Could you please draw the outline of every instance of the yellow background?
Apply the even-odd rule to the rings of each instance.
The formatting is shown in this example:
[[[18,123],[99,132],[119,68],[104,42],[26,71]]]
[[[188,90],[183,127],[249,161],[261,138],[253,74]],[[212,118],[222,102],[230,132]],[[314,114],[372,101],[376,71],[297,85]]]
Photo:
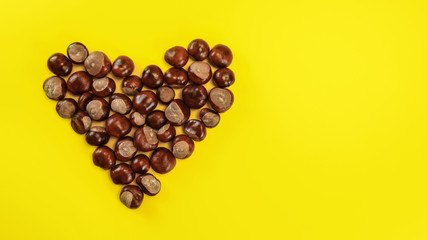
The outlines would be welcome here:
[[[97,1],[4,1],[0,7],[1,126],[0,215],[0,239],[377,239],[427,239],[427,67],[427,6],[425,1],[238,1]],[[51,75],[46,66],[47,58],[54,52],[64,52],[69,43],[81,40],[91,51],[102,50],[113,60],[119,55],[128,55],[136,62],[138,76],[146,65],[156,64],[167,70],[163,57],[165,50],[178,44],[186,47],[193,38],[203,38],[212,46],[219,43],[229,45],[235,57],[231,67],[238,78],[231,88],[235,95],[235,102],[231,110],[223,115],[219,126],[209,131],[206,140],[198,144],[191,158],[178,161],[176,168],[169,174],[159,176],[163,189],[157,197],[146,197],[140,209],[131,211],[121,204],[118,197],[121,187],[112,183],[107,172],[93,165],[91,155],[95,148],[87,145],[83,137],[73,132],[68,120],[59,118],[55,110],[55,102],[46,98],[42,89],[42,82]]]

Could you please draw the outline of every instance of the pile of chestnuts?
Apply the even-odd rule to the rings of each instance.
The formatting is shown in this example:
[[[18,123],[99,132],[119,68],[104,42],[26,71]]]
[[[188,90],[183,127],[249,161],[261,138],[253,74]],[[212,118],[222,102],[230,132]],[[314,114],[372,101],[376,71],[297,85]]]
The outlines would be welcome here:
[[[207,128],[216,127],[221,119],[219,113],[224,113],[233,105],[234,94],[227,88],[235,82],[234,72],[228,68],[233,59],[232,51],[226,46],[219,44],[210,49],[208,43],[201,39],[195,39],[185,48],[178,45],[166,51],[164,58],[172,67],[164,72],[156,65],[148,65],[140,75],[132,75],[135,67],[134,63],[128,56],[120,56],[112,63],[105,53],[99,51],[89,52],[85,45],[76,41],[67,47],[67,56],[61,53],[56,53],[50,56],[47,63],[49,70],[55,75],[44,80],[43,88],[47,97],[57,101],[56,110],[59,116],[71,120],[71,127],[77,134],[85,134],[86,143],[97,147],[93,154],[93,163],[102,169],[109,170],[112,181],[116,184],[125,185],[120,192],[120,201],[129,208],[135,209],[140,206],[145,195],[154,196],[160,192],[161,182],[153,174],[147,173],[150,169],[160,174],[168,173],[176,166],[176,159],[184,159],[190,157],[195,147],[194,141],[201,141],[206,138]],[[191,111],[198,111],[198,119],[190,119]],[[206,85],[212,78],[214,85],[208,92]],[[107,146],[111,139],[115,140],[111,147]],[[181,93],[181,98],[177,97],[175,91]],[[73,72],[73,67],[82,70]],[[67,82],[63,79],[68,76]],[[119,82],[121,87],[116,87]]]

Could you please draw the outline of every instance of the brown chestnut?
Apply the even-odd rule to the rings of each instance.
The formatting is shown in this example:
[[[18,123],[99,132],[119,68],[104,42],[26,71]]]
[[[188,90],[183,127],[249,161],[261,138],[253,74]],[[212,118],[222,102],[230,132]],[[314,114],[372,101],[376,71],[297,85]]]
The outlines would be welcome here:
[[[212,108],[219,113],[222,113],[228,110],[232,105],[234,101],[234,96],[232,92],[228,89],[218,88],[220,87],[216,87],[212,89],[211,90],[209,94],[209,102]]]
[[[209,46],[207,42],[201,39],[194,39],[188,46],[188,52],[195,60],[200,61],[201,61],[207,58],[210,50]]]
[[[91,118],[88,115],[88,114],[82,111],[80,111],[76,113],[71,120],[71,125],[74,131],[79,134],[83,134],[87,132],[90,129],[92,122]]]
[[[199,117],[200,119],[204,124],[207,128],[211,128],[215,127],[219,124],[220,120],[220,115],[216,112],[212,110],[207,108],[203,108],[199,113]]]
[[[59,116],[63,118],[70,118],[76,113],[78,108],[75,100],[71,98],[64,98],[66,99],[59,100],[56,105],[56,110]]]
[[[141,79],[143,84],[144,85],[148,87],[148,88],[155,89],[159,87],[163,84],[163,73],[161,69],[158,66],[154,65],[148,65],[143,71]]]
[[[166,118],[172,125],[177,126],[183,125],[189,118],[190,116],[190,110],[186,104],[180,99],[175,99],[167,106],[165,110],[165,114]]]
[[[136,127],[140,127],[145,124],[146,119],[145,115],[143,115],[138,112],[132,112],[130,115],[130,121],[132,125]]]
[[[150,160],[150,164],[153,170],[158,173],[163,174],[170,172],[175,166],[176,164],[176,159],[170,150],[166,148],[161,147],[154,150],[154,151],[151,156]]]
[[[88,103],[94,99],[94,97],[96,96],[89,92],[86,92],[79,96],[77,103],[80,110],[85,111],[86,111],[86,107]]]
[[[201,121],[192,119],[193,120],[189,120],[184,126],[184,133],[186,134],[195,141],[201,141],[205,139],[207,133],[205,125],[201,122]]]
[[[150,126],[155,129],[159,129],[160,128],[167,122],[164,112],[160,110],[154,110],[147,115],[146,119],[146,123]]]
[[[87,72],[92,76],[100,78],[106,76],[111,70],[111,62],[109,58],[102,52],[98,51],[93,51],[95,52],[90,53],[88,57],[86,58],[84,62],[84,66]]]
[[[85,138],[88,144],[95,146],[99,146],[104,145],[108,143],[110,137],[108,133],[106,131],[104,127],[99,126],[95,126],[95,127],[90,128],[88,132],[86,133]]]
[[[133,158],[131,162],[131,166],[132,170],[136,173],[143,174],[147,173],[150,168],[150,164],[149,159],[146,155],[142,154],[139,154]]]
[[[134,144],[137,148],[139,150],[144,152],[148,152],[153,150],[157,147],[159,142],[157,138],[156,132],[150,127],[149,126],[145,126],[136,130],[134,134]]]
[[[198,84],[204,84],[208,82],[212,77],[212,71],[210,66],[208,63],[199,61],[195,61],[189,66],[188,71],[188,77],[193,83]]]
[[[233,59],[233,56],[231,50],[226,46],[221,44],[217,44],[219,45],[214,46],[210,52],[209,57],[209,61],[215,66],[219,68],[221,68],[228,67],[231,63]]]
[[[187,71],[181,68],[171,67],[173,68],[169,68],[165,73],[164,79],[167,84],[172,87],[177,88],[181,88],[185,86],[187,84],[188,80],[188,76]]]
[[[120,195],[120,200],[122,204],[123,204],[130,209],[135,209],[139,208],[143,201],[143,197],[144,197],[143,193],[139,187],[132,185],[128,185],[122,188]]]
[[[172,151],[174,156],[179,159],[184,159],[189,157],[193,153],[195,145],[194,144],[193,140],[186,135],[182,134],[175,137],[172,143]]]
[[[156,107],[158,103],[157,97],[152,91],[146,90],[138,93],[134,96],[133,101],[133,106],[136,110],[142,114],[147,114],[156,108]]]
[[[100,167],[105,170],[111,169],[115,164],[116,162],[115,154],[113,150],[106,146],[100,146],[94,151],[92,156],[93,158],[93,162],[95,165]]]
[[[112,79],[108,77],[104,77],[102,78],[101,78],[93,80],[92,87],[92,92],[97,96],[102,98],[105,97],[109,96],[114,93],[114,92],[116,88],[115,81]]]
[[[124,93],[127,95],[133,96],[134,95],[141,91],[143,86],[141,78],[135,75],[130,75],[132,76],[125,77],[122,82],[122,85],[121,85],[123,93]]]
[[[132,138],[128,136],[118,139],[115,145],[115,155],[117,159],[118,160],[124,162],[130,161],[135,155],[137,151],[136,147],[135,147],[133,142],[133,138]]]
[[[134,64],[132,60],[129,57],[125,56],[119,56],[114,62],[112,66],[112,73],[116,76],[122,78],[126,77],[132,74],[132,73],[134,69]]]
[[[66,94],[67,90],[67,86],[65,80],[62,78],[58,76],[53,76],[46,79],[43,84],[43,89],[47,97],[54,100],[59,100],[64,98]]]
[[[135,181],[140,187],[144,193],[150,196],[154,196],[158,194],[160,192],[161,188],[161,183],[156,177],[151,174],[144,174],[139,176],[138,176]]]
[[[110,97],[109,101],[112,112],[113,111],[121,114],[124,115],[128,114],[132,109],[132,101],[126,95],[119,93],[115,93]]]
[[[92,119],[93,120],[97,121],[101,121],[107,119],[108,116],[110,111],[110,107],[107,101],[102,98],[95,97],[90,101],[88,102],[86,106],[86,110],[89,115]]]
[[[180,46],[176,46],[167,50],[164,56],[165,61],[171,65],[175,67],[181,68],[181,67],[185,66],[188,60],[188,53],[185,48],[184,48]]]
[[[73,67],[72,63],[64,54],[60,53],[55,53],[48,58],[48,60],[47,64],[50,71],[56,75],[63,76],[65,76],[72,72],[72,67]]]
[[[182,99],[187,106],[191,108],[198,109],[202,107],[207,103],[208,97],[208,93],[205,87],[201,85],[190,84],[185,87],[184,88],[182,92]]]
[[[83,63],[89,54],[89,52],[85,45],[79,42],[75,42],[71,44],[70,44],[67,49],[67,53],[68,57],[72,62],[76,64],[80,64]]]
[[[110,171],[110,176],[112,180],[115,184],[127,184],[131,183],[134,179],[135,177],[135,173],[134,173],[129,165],[125,163],[121,163],[112,167]]]
[[[115,137],[119,138],[126,135],[127,134],[131,131],[131,124],[129,120],[124,116],[118,113],[114,114],[109,117],[108,118],[105,123],[105,128],[108,134]]]
[[[92,78],[87,72],[83,71],[77,71],[70,75],[70,76],[67,81],[67,88],[71,93],[76,94],[81,94],[85,92],[87,92],[91,90],[92,80]]]
[[[159,129],[157,133],[157,137],[160,141],[164,142],[168,142],[172,140],[175,137],[176,133],[175,127],[167,123]]]
[[[175,96],[175,92],[172,87],[167,86],[163,86],[158,88],[156,93],[159,101],[165,104],[167,104],[171,102],[174,98]]]
[[[227,68],[220,68],[215,71],[214,74],[213,78],[215,83],[217,86],[222,88],[231,86],[235,81],[235,77],[233,71]]]

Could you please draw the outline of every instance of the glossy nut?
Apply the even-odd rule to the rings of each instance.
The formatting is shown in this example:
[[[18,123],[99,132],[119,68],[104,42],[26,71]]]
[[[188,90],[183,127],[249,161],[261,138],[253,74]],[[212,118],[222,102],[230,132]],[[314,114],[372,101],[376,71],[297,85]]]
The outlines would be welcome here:
[[[167,106],[165,110],[165,114],[166,118],[172,125],[177,126],[183,125],[189,118],[190,116],[190,110],[181,99],[175,99]]]
[[[112,79],[108,77],[104,77],[102,78],[101,78],[93,80],[92,87],[92,92],[97,96],[102,98],[105,97],[109,96],[114,93],[114,92],[116,88],[115,81]]]
[[[212,108],[219,113],[222,113],[230,109],[234,101],[234,96],[232,92],[230,90],[216,87],[212,89],[211,90],[209,94],[209,102]]]
[[[54,100],[59,100],[64,98],[66,94],[67,90],[67,86],[65,80],[62,78],[57,76],[53,76],[46,79],[43,84],[43,89],[47,97]]]
[[[136,130],[134,136],[134,144],[137,148],[139,151],[146,152],[152,151],[157,148],[159,142],[157,138],[156,132],[150,127],[149,126],[145,126]]]
[[[143,193],[139,187],[132,185],[128,185],[122,188],[120,195],[120,200],[124,205],[130,209],[135,209],[139,208],[143,201],[143,197],[144,197]]]
[[[199,113],[199,117],[200,119],[204,124],[207,128],[211,128],[215,127],[219,124],[220,120],[220,115],[216,112],[210,109],[206,108],[203,108]]]
[[[124,116],[116,113],[112,115],[106,120],[105,127],[106,130],[109,135],[119,138],[126,135],[127,134],[131,131],[131,124],[129,120]]]
[[[96,96],[89,92],[85,92],[87,93],[84,93],[79,97],[77,102],[79,110],[86,111],[86,108],[87,104],[95,98],[95,97]]]
[[[158,129],[162,127],[167,121],[164,112],[160,110],[154,110],[147,115],[146,119],[146,123],[150,126],[155,129]]]
[[[158,103],[157,97],[152,91],[146,90],[140,92],[135,95],[132,102],[133,106],[136,110],[142,114],[147,114],[156,108],[156,107]]]
[[[97,121],[101,121],[107,119],[108,115],[109,115],[110,107],[107,101],[102,98],[95,97],[90,101],[88,102],[86,106],[86,110],[88,114],[92,119],[93,120]]]
[[[159,101],[165,104],[167,104],[171,102],[174,99],[175,95],[175,91],[171,87],[167,86],[163,86],[158,88],[156,94],[158,98]]]
[[[92,122],[91,118],[88,115],[88,114],[82,111],[78,111],[72,118],[71,121],[71,125],[74,131],[79,134],[83,134],[87,132],[90,129]]]
[[[189,120],[184,126],[184,133],[186,134],[195,141],[201,141],[205,139],[207,133],[205,125],[201,122],[201,121],[192,119],[193,120]]]
[[[63,118],[70,118],[76,113],[78,108],[75,100],[71,98],[64,98],[66,99],[59,100],[56,105],[56,110],[59,116]]]
[[[84,62],[84,66],[87,72],[92,76],[100,78],[106,76],[111,70],[111,62],[107,56],[102,52],[98,51],[93,51],[95,52],[90,53],[88,57],[86,58]]]
[[[184,159],[189,157],[193,153],[195,145],[192,139],[186,135],[182,134],[175,137],[172,143],[172,151],[174,156],[179,159]]]
[[[136,173],[143,174],[147,173],[150,168],[150,163],[149,159],[146,155],[142,154],[139,154],[133,158],[131,162],[131,166],[132,170]]]
[[[167,50],[164,56],[165,61],[169,64],[175,67],[181,68],[181,67],[185,66],[188,60],[188,53],[185,48],[184,48],[180,46],[176,46]]]
[[[175,137],[176,133],[175,127],[167,123],[158,130],[157,135],[158,140],[164,142],[168,142],[172,140]]]
[[[116,76],[122,78],[126,77],[132,74],[132,73],[134,69],[134,64],[132,60],[129,57],[125,56],[119,56],[114,62],[112,66],[112,73]]]
[[[140,127],[145,124],[146,120],[146,117],[138,112],[132,112],[130,115],[130,121],[132,125],[136,127]]]
[[[131,183],[134,179],[135,177],[135,173],[134,173],[129,165],[125,163],[121,163],[112,167],[110,171],[110,176],[114,184],[127,184]]]
[[[91,90],[92,82],[92,78],[87,72],[83,71],[78,71],[72,74],[71,74],[67,81],[67,88],[71,93],[76,94],[81,94],[87,92]]]
[[[142,90],[142,86],[143,87],[141,78],[135,75],[130,75],[132,76],[125,77],[122,82],[121,88],[122,88],[123,93],[127,94],[125,95],[133,96]]]
[[[150,160],[150,164],[153,170],[158,173],[163,174],[170,172],[175,166],[176,164],[176,159],[172,153],[171,151],[166,148],[160,147],[155,150],[152,154]]]
[[[106,131],[104,127],[96,126],[94,127],[93,127],[86,133],[85,138],[88,144],[95,146],[99,146],[104,145],[108,143],[110,137],[108,133]]]
[[[228,67],[231,63],[233,59],[233,56],[231,50],[226,46],[221,44],[217,44],[219,45],[214,46],[210,52],[209,57],[209,61],[214,65],[219,68],[221,68]]]
[[[72,67],[73,67],[72,63],[64,54],[60,53],[55,53],[48,58],[47,64],[50,71],[56,75],[63,76],[65,76],[72,72]]]
[[[115,145],[115,155],[117,159],[118,160],[124,162],[130,161],[135,155],[137,151],[136,147],[135,147],[133,142],[133,138],[127,136],[119,139],[118,140]]]
[[[160,192],[161,188],[161,183],[156,177],[151,174],[144,174],[139,176],[138,176],[135,181],[140,187],[144,193],[150,196],[154,196],[158,194]]]
[[[210,65],[205,62],[197,61],[192,63],[189,67],[188,72],[188,76],[190,80],[191,81],[196,84],[204,84],[208,82],[212,77],[212,71]]]
[[[109,101],[112,112],[113,111],[121,114],[124,115],[128,114],[132,109],[132,101],[126,95],[119,93],[115,93],[110,97]]]
[[[209,54],[210,49],[208,43],[205,41],[201,39],[194,39],[188,46],[188,52],[195,60],[200,61],[201,61],[207,58]]]
[[[187,106],[191,108],[198,109],[202,107],[207,103],[208,99],[208,93],[205,87],[201,85],[190,84],[185,87],[182,92],[182,98],[184,102]]]
[[[115,164],[116,163],[116,159],[115,154],[113,150],[106,146],[100,146],[94,151],[92,156],[93,160],[93,162],[95,165],[100,167],[105,170],[111,169]]]
[[[165,73],[164,79],[166,83],[170,86],[174,88],[181,88],[185,86],[188,82],[188,76],[187,71],[181,68],[180,68],[172,67],[174,68],[169,68]]]
[[[72,62],[76,64],[80,64],[83,63],[89,54],[89,52],[85,45],[79,42],[75,42],[71,44],[70,44],[67,49],[67,53],[68,57]]]
[[[163,73],[161,69],[158,66],[154,65],[148,65],[143,71],[141,79],[143,84],[144,85],[148,87],[148,88],[155,89],[159,87],[163,84]]]
[[[231,70],[227,68],[220,68],[215,71],[213,76],[214,82],[217,86],[222,88],[231,86],[235,81],[235,79],[234,72]]]

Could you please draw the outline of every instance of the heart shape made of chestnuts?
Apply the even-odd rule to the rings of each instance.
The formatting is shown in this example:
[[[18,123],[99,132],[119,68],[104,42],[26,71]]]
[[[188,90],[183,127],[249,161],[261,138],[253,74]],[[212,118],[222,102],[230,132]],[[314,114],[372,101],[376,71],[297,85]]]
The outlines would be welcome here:
[[[201,39],[195,39],[187,47],[175,46],[166,51],[164,58],[172,67],[164,72],[156,65],[150,65],[145,68],[140,76],[132,75],[135,65],[128,56],[120,56],[112,63],[105,53],[99,51],[89,52],[85,45],[76,41],[67,47],[67,56],[61,53],[56,53],[50,56],[47,63],[49,70],[56,75],[44,80],[43,88],[47,97],[57,101],[56,110],[60,117],[70,119],[73,130],[79,134],[85,134],[87,143],[97,147],[92,156],[95,165],[109,171],[113,183],[124,185],[120,193],[120,201],[129,208],[136,209],[141,205],[144,195],[154,196],[160,192],[161,183],[155,176],[149,173],[150,168],[161,175],[169,172],[176,166],[176,159],[186,159],[193,153],[195,146],[194,141],[202,141],[206,136],[208,128],[216,127],[220,120],[220,114],[225,112],[233,105],[234,95],[228,88],[235,82],[234,72],[228,68],[233,59],[232,51],[226,46],[219,44],[210,49],[208,43]],[[191,111],[198,111],[198,119],[190,119]],[[214,86],[208,91],[205,85],[213,79]],[[113,137],[117,140],[111,147],[107,145]],[[72,72],[73,66],[84,70]],[[115,85],[121,81],[121,92]],[[181,91],[181,98],[176,96],[175,91]],[[178,133],[181,126],[183,134]],[[63,76],[69,76],[66,82]],[[189,63],[188,69],[183,69]],[[150,158],[145,154],[151,153]]]

